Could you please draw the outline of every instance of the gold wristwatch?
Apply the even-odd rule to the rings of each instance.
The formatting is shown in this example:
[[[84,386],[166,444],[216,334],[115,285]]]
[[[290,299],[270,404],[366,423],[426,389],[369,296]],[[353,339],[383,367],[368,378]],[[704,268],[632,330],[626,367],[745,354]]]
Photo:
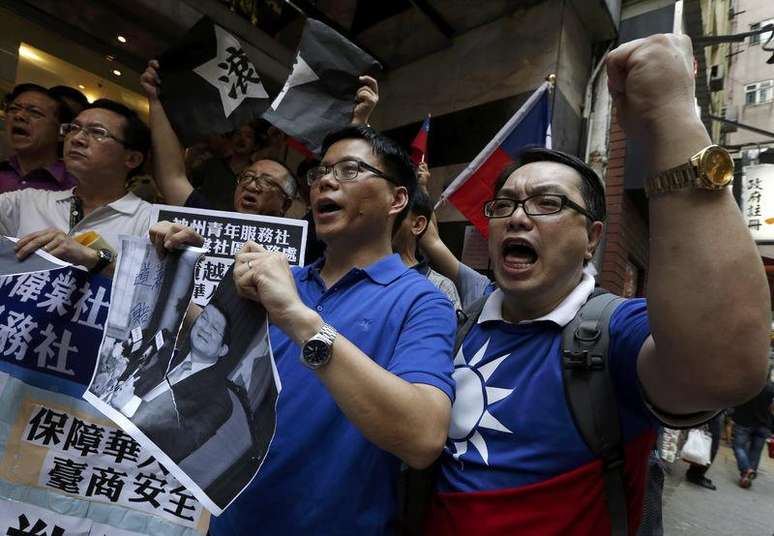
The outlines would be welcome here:
[[[713,190],[721,190],[733,181],[734,165],[728,151],[717,145],[712,145],[705,148],[693,156],[688,163],[667,170],[647,179],[645,188],[647,196],[691,188]]]

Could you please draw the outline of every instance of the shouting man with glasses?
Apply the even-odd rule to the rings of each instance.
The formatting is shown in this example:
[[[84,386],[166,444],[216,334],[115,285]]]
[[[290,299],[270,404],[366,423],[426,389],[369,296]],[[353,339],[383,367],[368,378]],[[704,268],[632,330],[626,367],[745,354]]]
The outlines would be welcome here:
[[[210,525],[213,536],[264,534],[387,534],[393,527],[397,511],[396,491],[401,461],[415,467],[426,467],[439,455],[447,431],[453,394],[451,350],[455,319],[451,304],[426,278],[403,264],[390,248],[393,225],[403,218],[416,187],[416,176],[407,154],[394,142],[365,126],[350,126],[328,137],[321,164],[307,172],[312,209],[318,235],[328,245],[325,257],[306,267],[290,269],[284,256],[271,253],[249,241],[236,257],[234,276],[240,294],[265,306],[271,321],[271,343],[283,389],[278,400],[276,434],[260,472],[234,503]]]
[[[151,144],[148,128],[133,111],[121,104],[105,99],[100,99],[87,107],[72,122],[61,125],[61,133],[64,137],[64,160],[68,170],[76,179],[77,186],[66,191],[56,192],[29,189],[0,194],[0,234],[21,237],[16,246],[17,257],[22,260],[39,248],[66,261],[86,267],[95,272],[111,273],[113,256],[119,245],[119,234],[142,236],[149,231],[151,220],[151,205],[126,190],[127,179],[140,170]],[[95,231],[101,238],[94,247],[86,247],[73,237],[87,231]]]
[[[461,534],[636,535],[641,512],[648,457],[659,423],[689,427],[708,420],[720,409],[748,399],[761,389],[767,373],[770,305],[762,262],[728,186],[733,177],[733,163],[723,148],[714,146],[695,111],[692,49],[687,36],[660,35],[625,43],[607,56],[609,87],[629,141],[647,149],[650,236],[648,298],[611,302],[607,326],[597,330],[585,305],[596,287],[590,262],[600,242],[605,221],[605,188],[595,172],[579,158],[549,149],[526,150],[518,163],[504,170],[496,184],[494,198],[482,207],[489,220],[489,250],[496,286],[458,262],[436,239],[423,247],[442,273],[457,281],[469,314],[461,332],[464,338],[454,362],[457,393],[426,532],[433,535]],[[563,345],[563,330],[581,310],[585,312],[576,330],[568,333],[573,345]],[[605,350],[577,351],[578,339],[590,343],[603,336]]]
[[[5,112],[5,123],[6,141],[13,153],[8,160],[0,163],[0,193],[29,188],[52,190],[64,190],[72,188],[75,184],[75,178],[67,172],[64,164],[59,158],[59,125],[72,120],[72,113],[63,100],[50,90],[35,84],[18,84],[9,95]]]

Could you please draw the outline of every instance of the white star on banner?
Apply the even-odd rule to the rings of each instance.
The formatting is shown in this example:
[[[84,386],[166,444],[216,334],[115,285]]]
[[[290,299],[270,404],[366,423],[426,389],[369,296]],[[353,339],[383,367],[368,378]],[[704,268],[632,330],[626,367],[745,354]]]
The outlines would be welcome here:
[[[281,91],[274,100],[271,105],[272,110],[276,110],[284,98],[289,89],[298,86],[319,80],[319,78],[316,74],[301,56],[299,51],[291,73],[285,83]]]
[[[214,58],[194,69],[194,71],[217,89],[219,93],[225,116],[229,117],[234,110],[247,98],[268,98],[268,94],[261,83],[258,72],[242,48],[241,44],[235,37],[216,25],[214,26],[217,43],[217,53]]]

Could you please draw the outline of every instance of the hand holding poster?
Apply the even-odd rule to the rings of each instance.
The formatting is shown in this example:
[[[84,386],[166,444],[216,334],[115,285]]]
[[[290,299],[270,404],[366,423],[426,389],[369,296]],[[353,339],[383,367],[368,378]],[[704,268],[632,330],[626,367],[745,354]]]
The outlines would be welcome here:
[[[253,478],[266,455],[275,428],[275,408],[279,387],[268,339],[268,327],[264,309],[237,296],[230,272],[226,274],[211,300],[192,322],[183,323],[183,318],[193,292],[193,269],[203,250],[198,248],[169,252],[162,260],[153,246],[146,240],[124,237],[114,281],[114,299],[109,312],[106,331],[94,376],[84,398],[110,418],[165,466],[175,478],[213,513],[219,514]]]

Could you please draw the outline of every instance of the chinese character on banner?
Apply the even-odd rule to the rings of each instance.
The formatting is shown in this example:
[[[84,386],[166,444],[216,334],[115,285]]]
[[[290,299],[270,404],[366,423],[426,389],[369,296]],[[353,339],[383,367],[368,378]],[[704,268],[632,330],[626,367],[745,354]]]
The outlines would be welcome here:
[[[85,457],[92,453],[97,454],[103,438],[104,432],[104,428],[94,424],[84,422],[74,417],[71,423],[71,427],[63,447],[63,451],[74,450],[78,452],[80,456]]]
[[[275,233],[275,240],[274,238],[275,243],[279,245],[283,245],[287,246],[289,238],[289,231],[286,229],[277,229]]]
[[[260,227],[256,237],[256,241],[262,244],[266,244],[271,242],[274,234],[272,228]]]
[[[51,532],[43,532],[48,528],[48,524],[39,518],[32,527],[26,515],[22,514],[18,518],[18,528],[9,527],[6,533],[6,536],[64,536],[65,534],[64,529],[56,525],[51,528]]]
[[[63,329],[61,337],[55,333],[51,324],[47,324],[47,328],[40,333],[46,338],[33,349],[38,358],[37,363],[38,368],[45,368],[69,375],[75,375],[75,371],[68,367],[68,359],[71,352],[78,353],[78,347],[69,345],[72,335],[69,330]],[[51,364],[49,360],[56,355],[55,363]]]
[[[84,480],[83,473],[88,467],[86,463],[79,463],[67,458],[53,457],[54,464],[52,468],[48,473],[49,479],[46,483],[47,486],[69,493],[76,494],[80,494],[80,483]]]
[[[38,442],[45,446],[54,445],[58,445],[61,440],[60,436],[64,434],[65,426],[68,420],[68,415],[65,413],[59,413],[45,407],[41,407],[34,417],[29,422],[30,427],[26,439],[27,441]]]
[[[17,296],[21,302],[33,301],[37,301],[42,290],[50,278],[49,272],[35,272],[33,273],[20,275],[10,292],[8,297],[13,297]]]
[[[167,482],[165,479],[159,478],[151,474],[146,474],[141,472],[135,477],[134,486],[134,492],[135,496],[128,499],[129,502],[148,502],[155,508],[159,507],[160,503],[157,499],[158,495],[164,493]]]
[[[243,225],[240,237],[240,240],[244,242],[252,240],[252,241],[256,241],[257,227],[253,225]]]
[[[187,511],[195,511],[195,506],[187,504],[194,501],[194,497],[188,493],[183,486],[179,486],[170,492],[170,495],[176,495],[177,499],[170,499],[170,505],[175,506],[174,510],[164,508],[164,511],[168,512],[175,516],[189,521],[193,521],[194,517],[183,515]]]
[[[109,299],[106,299],[106,288],[100,286],[97,290],[96,296],[92,296],[93,292],[90,288],[90,283],[87,281],[81,289],[82,295],[80,299],[76,302],[74,314],[72,320],[80,324],[100,330],[103,328],[102,324],[96,324],[102,308],[108,309],[109,305]],[[85,319],[81,318],[85,315]]]
[[[223,223],[215,221],[207,221],[207,229],[205,234],[216,238],[220,238],[223,228]]]
[[[136,462],[141,449],[139,444],[130,436],[120,430],[116,429],[111,431],[103,449],[103,454],[112,456],[115,460],[115,463],[120,463],[124,460],[128,460]]]
[[[56,310],[60,317],[66,313],[66,308],[71,305],[71,297],[76,285],[76,280],[70,272],[62,272],[52,282],[52,289],[44,294],[45,299],[36,304],[37,307],[43,308],[50,313]]]
[[[13,356],[17,360],[22,360],[27,352],[28,345],[32,338],[32,331],[37,327],[37,323],[33,320],[31,316],[9,310],[5,325],[0,324],[0,350],[4,356]]]
[[[190,226],[195,232],[201,235],[204,235],[206,230],[206,221],[198,219],[193,219]]]
[[[86,491],[85,496],[104,496],[110,501],[114,503],[118,501],[124,486],[124,481],[122,477],[126,477],[127,473],[116,471],[112,467],[100,468],[95,467]]]

